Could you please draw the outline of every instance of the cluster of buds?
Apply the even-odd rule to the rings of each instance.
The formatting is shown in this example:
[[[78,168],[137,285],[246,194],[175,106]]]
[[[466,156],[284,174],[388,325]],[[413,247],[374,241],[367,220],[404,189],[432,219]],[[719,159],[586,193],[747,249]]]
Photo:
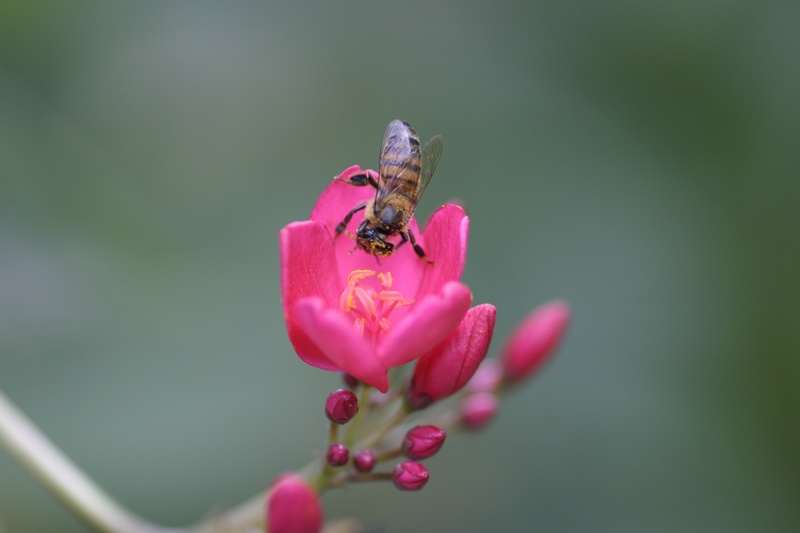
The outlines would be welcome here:
[[[416,426],[408,430],[399,445],[387,446],[388,437],[381,438],[382,434],[388,432],[391,427],[384,428],[377,438],[357,434],[355,440],[361,440],[362,445],[356,449],[350,462],[350,448],[344,443],[339,441],[339,427],[351,421],[359,411],[358,399],[354,393],[346,389],[338,389],[330,394],[326,402],[325,413],[330,422],[329,442],[325,458],[328,470],[337,469],[336,474],[331,476],[331,484],[337,485],[344,481],[377,481],[391,479],[397,488],[404,490],[420,490],[428,481],[428,471],[419,461],[432,456],[443,446],[446,435],[445,431],[435,426]],[[373,472],[378,463],[394,459],[402,455],[411,460],[397,464],[390,472]],[[354,441],[351,433],[349,441]]]
[[[366,187],[351,187],[349,179],[366,174],[377,180],[375,173],[353,166],[338,176],[318,200],[309,221],[290,223],[280,234],[283,302],[289,337],[298,356],[309,365],[343,373],[347,387],[331,392],[324,405],[330,424],[326,451],[300,475],[282,476],[274,485],[268,500],[267,525],[271,533],[319,531],[322,513],[318,497],[324,491],[355,483],[390,481],[401,491],[421,490],[429,480],[429,470],[422,462],[439,452],[449,431],[483,429],[497,416],[503,395],[535,373],[555,350],[569,322],[570,310],[564,301],[547,302],[521,321],[495,359],[486,359],[495,326],[496,308],[488,303],[472,306],[472,292],[460,281],[465,261],[469,221],[461,207],[447,204],[433,214],[423,234],[412,217],[409,228],[432,261],[421,260],[409,245],[380,260],[358,249],[354,254],[352,242],[337,231],[343,216],[375,194]],[[300,513],[295,523],[285,515]],[[297,523],[295,530],[282,525]]]

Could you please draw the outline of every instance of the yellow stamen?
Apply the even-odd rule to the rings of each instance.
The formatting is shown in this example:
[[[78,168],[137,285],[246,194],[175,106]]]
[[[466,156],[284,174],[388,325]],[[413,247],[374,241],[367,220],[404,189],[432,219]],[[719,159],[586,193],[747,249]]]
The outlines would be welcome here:
[[[388,318],[395,308],[409,305],[414,302],[414,298],[405,298],[399,290],[389,290],[393,283],[391,272],[382,272],[377,274],[377,278],[382,290],[378,291],[372,286],[363,283],[365,279],[376,275],[376,272],[368,269],[352,270],[347,277],[347,285],[341,295],[340,300],[340,308],[343,313],[354,313],[354,327],[362,337],[367,330],[373,337],[381,332],[388,334],[392,328],[392,323]]]
[[[391,288],[393,281],[392,275],[390,271],[385,273],[379,273],[377,277],[380,281],[383,288],[387,289]]]
[[[348,276],[347,284],[351,285],[360,281],[365,278],[370,277],[375,275],[375,271],[367,269],[352,270]]]

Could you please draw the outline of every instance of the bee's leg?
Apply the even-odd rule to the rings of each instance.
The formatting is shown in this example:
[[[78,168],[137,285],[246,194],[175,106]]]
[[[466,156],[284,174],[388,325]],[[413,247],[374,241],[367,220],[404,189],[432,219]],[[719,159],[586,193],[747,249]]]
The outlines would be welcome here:
[[[379,185],[376,179],[371,175],[367,173],[357,174],[352,176],[346,180],[340,180],[355,186],[364,186],[369,185],[377,190],[379,189]]]
[[[424,260],[431,265],[435,262],[427,258],[425,253],[422,247],[417,243],[413,233],[410,229],[406,232],[400,232],[402,240],[398,245],[398,247],[409,240],[410,240],[413,247],[414,251],[418,256],[419,258]]]
[[[350,221],[355,213],[366,208],[368,201],[358,205],[352,209],[336,227],[336,236],[340,235],[341,233],[345,231],[347,225]]]

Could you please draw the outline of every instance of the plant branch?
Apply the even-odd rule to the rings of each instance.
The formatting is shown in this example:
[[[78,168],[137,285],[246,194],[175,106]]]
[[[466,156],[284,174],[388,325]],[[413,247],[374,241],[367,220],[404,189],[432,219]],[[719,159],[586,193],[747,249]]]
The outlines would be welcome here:
[[[118,533],[177,533],[179,530],[165,528],[146,522],[128,511],[113,500],[98,487],[76,466],[65,456],[0,392],[0,440],[13,456],[36,478],[70,509],[96,530]]]

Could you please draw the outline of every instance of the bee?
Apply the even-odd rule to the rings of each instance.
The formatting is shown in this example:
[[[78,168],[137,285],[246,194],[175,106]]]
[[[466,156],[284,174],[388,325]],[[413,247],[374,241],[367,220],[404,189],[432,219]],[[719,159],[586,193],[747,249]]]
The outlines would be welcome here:
[[[437,135],[430,139],[421,150],[418,136],[409,124],[400,120],[394,120],[387,126],[381,145],[379,163],[379,181],[367,173],[352,176],[347,182],[355,186],[371,186],[376,189],[375,198],[354,207],[336,227],[336,236],[344,232],[353,215],[360,210],[365,210],[365,219],[358,227],[355,239],[358,247],[377,258],[390,256],[400,246],[410,240],[415,253],[422,259],[432,264],[408,226],[412,215],[435,170],[441,155],[443,147],[441,135]],[[401,242],[394,244],[386,239],[396,234],[400,234]]]

